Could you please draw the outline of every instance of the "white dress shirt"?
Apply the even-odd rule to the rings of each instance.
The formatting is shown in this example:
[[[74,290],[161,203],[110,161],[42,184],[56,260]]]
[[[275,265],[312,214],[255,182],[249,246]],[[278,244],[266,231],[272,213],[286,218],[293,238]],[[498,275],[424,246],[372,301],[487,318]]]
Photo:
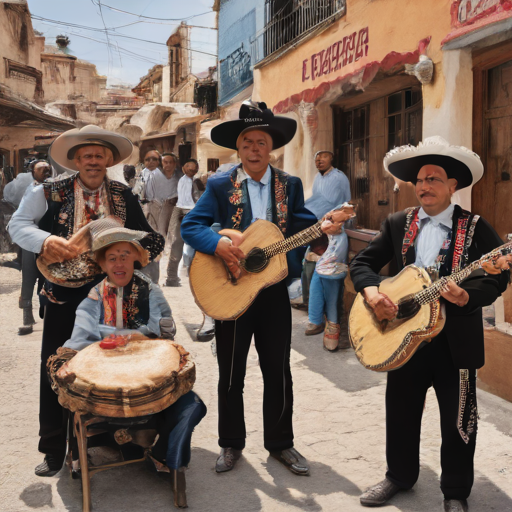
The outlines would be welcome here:
[[[429,216],[421,207],[418,213],[419,229],[415,244],[416,256],[415,266],[425,268],[435,265],[437,257],[448,234],[452,228],[453,221],[452,221],[454,205],[450,204],[448,208],[436,216]]]
[[[193,179],[185,175],[184,175],[179,179],[177,190],[178,194],[177,207],[185,209],[193,209],[195,205],[192,194]]]
[[[270,183],[271,173],[270,166],[268,166],[264,175],[260,181],[253,180],[242,168],[238,168],[237,181],[240,182],[247,180],[247,188],[249,196],[252,214],[252,220],[253,222],[258,219],[268,220],[272,221],[272,213],[270,197],[271,189]]]
[[[21,173],[12,181],[5,186],[3,192],[4,200],[8,202],[17,208],[20,204],[23,197],[27,190],[36,183],[30,171],[25,173]]]

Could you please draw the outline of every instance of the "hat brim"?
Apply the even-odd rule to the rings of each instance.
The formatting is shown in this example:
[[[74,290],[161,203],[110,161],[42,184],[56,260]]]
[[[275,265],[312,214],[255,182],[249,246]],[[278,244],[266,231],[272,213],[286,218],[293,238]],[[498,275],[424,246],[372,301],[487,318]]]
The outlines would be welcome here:
[[[94,239],[92,249],[93,256],[95,260],[99,251],[117,243],[129,242],[137,249],[138,255],[138,260],[144,268],[149,262],[149,252],[141,246],[140,241],[149,234],[145,232],[132,230],[125,228],[112,228],[106,230]]]
[[[119,134],[102,129],[93,125],[89,125],[79,129],[73,129],[63,133],[52,143],[49,157],[52,163],[66,170],[78,171],[74,158],[69,158],[74,155],[73,148],[82,147],[89,145],[100,145],[104,147],[113,147],[118,151],[113,151],[114,160],[112,166],[117,164],[128,158],[132,154],[133,148],[132,142],[127,138]],[[104,141],[105,144],[100,144],[99,141]]]
[[[236,151],[238,149],[236,144],[239,136],[246,130],[259,130],[268,133],[271,137],[273,141],[273,150],[279,149],[290,142],[295,135],[297,128],[297,124],[295,120],[280,116],[274,116],[272,120],[271,124],[258,122],[251,119],[242,119],[224,122],[214,127],[211,131],[211,138],[212,142],[222,147],[225,147]]]
[[[449,147],[440,146],[437,150],[431,146],[421,148],[413,148],[409,151],[404,151],[386,155],[384,162],[384,167],[390,174],[403,181],[416,183],[418,174],[422,167],[426,165],[435,165],[443,168],[449,178],[457,179],[457,190],[473,185],[480,180],[483,174],[483,165],[478,157],[466,150],[459,150],[453,146]]]

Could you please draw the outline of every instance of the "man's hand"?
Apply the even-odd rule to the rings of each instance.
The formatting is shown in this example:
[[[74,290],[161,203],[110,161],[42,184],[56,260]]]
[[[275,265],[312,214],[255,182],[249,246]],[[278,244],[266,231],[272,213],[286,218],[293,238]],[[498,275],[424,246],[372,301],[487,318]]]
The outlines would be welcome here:
[[[493,274],[495,275],[500,273],[511,268],[512,268],[512,255],[503,256],[499,257],[496,261],[492,262],[487,262],[482,265],[482,269],[489,274]]]
[[[444,299],[461,307],[465,306],[469,300],[469,296],[468,292],[463,289],[456,284],[452,281],[448,281],[445,287],[444,286],[440,293]]]
[[[389,320],[393,320],[396,316],[398,312],[398,306],[392,302],[388,296],[380,292],[376,286],[368,287],[363,290],[363,296],[367,304],[372,310],[378,321]]]
[[[61,237],[55,235],[51,235],[44,241],[41,254],[47,263],[48,264],[69,260],[78,256],[78,250],[67,240]]]
[[[354,216],[353,208],[347,208],[345,211],[343,208],[338,210],[332,210],[325,215],[322,219],[321,229],[323,233],[330,235],[335,235],[341,233],[342,225],[348,220]]]
[[[229,241],[223,238],[221,238],[218,243],[215,254],[223,259],[232,275],[236,278],[239,278],[241,274],[240,260],[245,258],[243,251],[234,245]]]

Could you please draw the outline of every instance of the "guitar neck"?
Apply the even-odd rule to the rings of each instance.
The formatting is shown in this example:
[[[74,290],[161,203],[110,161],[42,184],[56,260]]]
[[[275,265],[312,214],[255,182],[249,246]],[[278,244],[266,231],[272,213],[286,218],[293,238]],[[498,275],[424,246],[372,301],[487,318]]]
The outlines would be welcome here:
[[[509,242],[488,253],[478,260],[475,261],[463,269],[449,276],[444,277],[437,281],[427,288],[415,294],[414,299],[420,304],[428,304],[440,298],[442,288],[450,281],[458,284],[465,280],[470,274],[481,267],[483,263],[490,261],[498,257],[511,251],[512,247],[512,242]]]
[[[306,245],[312,241],[322,236],[321,223],[320,221],[314,225],[284,240],[274,243],[263,249],[266,257],[270,258],[278,254],[286,253],[298,247]]]

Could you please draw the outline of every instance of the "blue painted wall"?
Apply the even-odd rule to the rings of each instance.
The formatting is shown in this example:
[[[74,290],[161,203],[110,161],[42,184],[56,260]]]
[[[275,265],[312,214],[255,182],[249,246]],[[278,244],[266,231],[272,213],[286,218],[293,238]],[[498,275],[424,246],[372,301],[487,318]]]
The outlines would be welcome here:
[[[264,28],[264,0],[221,0],[219,14],[219,104],[223,105],[247,87],[253,83],[253,66],[262,58],[262,53],[252,42],[256,39],[256,35]],[[257,43],[261,44],[261,36]]]

